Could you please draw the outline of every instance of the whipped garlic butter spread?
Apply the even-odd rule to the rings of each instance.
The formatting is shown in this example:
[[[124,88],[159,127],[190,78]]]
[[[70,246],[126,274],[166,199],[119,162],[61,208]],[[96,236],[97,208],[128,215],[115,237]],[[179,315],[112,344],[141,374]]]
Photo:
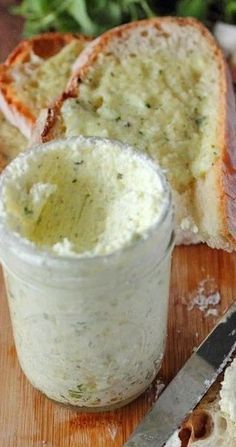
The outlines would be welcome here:
[[[18,357],[23,370],[33,385],[52,399],[88,409],[108,409],[125,404],[143,392],[154,378],[161,364],[166,333],[171,248],[173,244],[173,213],[169,188],[162,173],[151,160],[120,143],[103,139],[77,137],[50,143],[30,150],[13,161],[5,171],[0,181],[0,255],[3,267]]]
[[[141,237],[145,237],[146,230],[156,222],[163,208],[166,198],[163,192],[163,186],[153,166],[128,148],[124,151],[118,144],[108,148],[107,143],[79,146],[75,141],[44,148],[39,152],[32,152],[30,157],[24,158],[24,165],[21,158],[10,168],[11,175],[5,183],[3,194],[6,217],[9,227],[20,235],[38,246],[43,247],[59,255],[76,255],[88,256],[108,254]]]

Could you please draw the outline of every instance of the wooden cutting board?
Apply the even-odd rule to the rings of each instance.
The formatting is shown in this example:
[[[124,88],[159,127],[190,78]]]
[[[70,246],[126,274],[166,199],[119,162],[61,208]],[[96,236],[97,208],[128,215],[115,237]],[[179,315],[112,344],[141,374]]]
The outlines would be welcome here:
[[[86,414],[57,404],[49,400],[31,386],[21,371],[16,357],[2,275],[0,281],[0,422],[0,447],[121,447],[156,399],[159,387],[157,380],[139,399],[122,409],[111,412],[96,414]],[[180,247],[175,249],[173,257],[169,315],[167,347],[162,369],[158,377],[162,383],[167,384],[181,367],[190,355],[194,347],[198,346],[211,329],[222,314],[236,298],[236,255],[213,250],[203,245],[198,246]],[[217,302],[220,295],[220,303],[211,305],[211,312],[204,311],[193,305],[197,301],[205,303],[204,295],[208,296],[208,300]]]
[[[0,447],[121,447],[156,399],[159,387],[157,382],[136,401],[122,409],[110,413],[92,414],[84,414],[53,403],[37,391],[33,389],[21,371],[16,356],[2,276],[0,271]],[[167,346],[162,369],[159,375],[161,382],[167,384],[181,367],[190,355],[194,347],[198,345],[208,333],[220,316],[236,298],[236,254],[232,255],[219,251],[214,251],[204,245],[194,247],[182,247],[175,249],[173,259]],[[15,2],[11,0],[4,0],[0,6],[0,25],[1,35],[5,37],[0,42],[0,60],[4,59],[19,40],[22,27],[21,19],[11,16],[6,7]],[[207,293],[220,291],[221,299],[219,305],[214,307],[214,312],[218,312],[218,316],[208,315],[195,307],[190,311],[195,297],[201,298],[203,291]]]

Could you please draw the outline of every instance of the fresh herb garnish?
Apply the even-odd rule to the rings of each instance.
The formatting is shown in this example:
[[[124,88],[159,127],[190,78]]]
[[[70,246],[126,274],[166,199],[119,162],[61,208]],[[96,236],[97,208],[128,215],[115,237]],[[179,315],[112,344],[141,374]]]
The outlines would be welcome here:
[[[147,17],[167,15],[188,16],[194,17],[202,21],[211,26],[217,21],[236,23],[236,0],[174,0],[170,2],[163,0],[130,0],[65,0],[22,0],[20,5],[11,7],[12,13],[25,17],[24,31],[24,35],[29,36],[45,31],[51,30],[55,30],[63,32],[80,32],[94,36],[100,34],[106,30],[120,24]]]
[[[49,30],[57,30],[63,32],[69,31],[74,32],[79,31],[89,35],[97,35],[112,27],[131,21],[155,15],[155,11],[151,8],[149,0],[123,0],[119,1],[111,0],[70,0],[66,1],[58,0],[53,0],[49,1],[43,0],[23,0],[20,5],[10,9],[16,14],[21,15],[26,19],[24,27],[24,34],[28,36]]]

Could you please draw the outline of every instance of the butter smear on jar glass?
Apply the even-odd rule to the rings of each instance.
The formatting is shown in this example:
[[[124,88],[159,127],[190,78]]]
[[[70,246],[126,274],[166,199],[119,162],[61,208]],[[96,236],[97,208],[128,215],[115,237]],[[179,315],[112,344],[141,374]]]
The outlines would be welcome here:
[[[17,157],[5,170],[0,181],[0,250],[17,352],[22,369],[32,384],[52,399],[88,410],[101,410],[113,408],[126,404],[144,391],[150,384],[160,367],[163,354],[166,332],[171,252],[173,244],[173,213],[170,190],[162,172],[149,158],[118,142],[99,138],[76,137],[56,141],[34,148]]]

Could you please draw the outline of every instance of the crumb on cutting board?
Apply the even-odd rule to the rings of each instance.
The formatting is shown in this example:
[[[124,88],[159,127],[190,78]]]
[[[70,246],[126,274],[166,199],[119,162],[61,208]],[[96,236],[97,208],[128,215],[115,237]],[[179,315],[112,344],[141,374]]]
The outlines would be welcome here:
[[[206,278],[208,279],[201,280],[198,285],[196,289],[190,296],[190,301],[188,306],[188,310],[190,311],[195,308],[197,308],[204,313],[205,317],[211,316],[216,317],[218,316],[218,310],[216,307],[221,301],[221,296],[218,287],[214,278]]]

